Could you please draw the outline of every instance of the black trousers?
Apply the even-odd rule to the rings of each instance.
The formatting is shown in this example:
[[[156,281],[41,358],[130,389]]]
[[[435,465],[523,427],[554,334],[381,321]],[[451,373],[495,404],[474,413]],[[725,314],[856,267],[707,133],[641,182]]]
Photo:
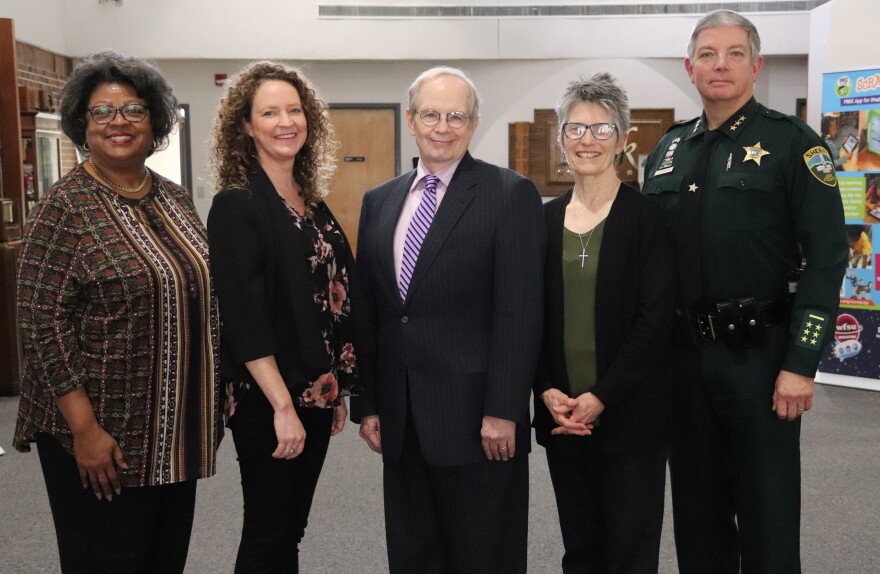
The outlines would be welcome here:
[[[277,447],[273,409],[261,392],[254,390],[238,405],[230,424],[238,458],[244,501],[244,516],[242,534],[234,572],[242,574],[271,573],[298,573],[299,544],[303,538],[318,480],[328,448],[332,421],[332,409],[297,408],[296,411],[305,429],[306,437],[304,450],[296,459],[273,459],[271,455]]]
[[[528,498],[528,454],[523,451],[507,462],[485,460],[476,464],[448,467],[431,467],[423,458],[412,422],[408,420],[401,459],[396,463],[384,463],[384,490],[386,534],[390,572],[394,574],[525,574],[527,565]]]
[[[668,447],[664,446],[643,452],[607,454],[602,451],[600,426],[591,437],[550,436],[546,446],[547,460],[556,498],[565,553],[561,562],[564,574],[657,574],[663,520]]]
[[[196,480],[158,486],[123,488],[121,495],[114,495],[112,501],[97,500],[91,488],[83,489],[74,457],[67,453],[54,437],[40,432],[35,438],[55,526],[62,572],[66,574],[158,574],[183,572],[188,552],[194,514],[196,491]]]
[[[800,420],[781,421],[771,409],[775,383],[786,348],[787,338],[784,325],[768,329],[765,345],[732,350],[720,342],[704,343],[697,349],[676,348],[674,359],[677,371],[675,432],[670,459],[676,547],[680,572],[684,574],[711,572],[721,574],[792,574],[800,572]]]

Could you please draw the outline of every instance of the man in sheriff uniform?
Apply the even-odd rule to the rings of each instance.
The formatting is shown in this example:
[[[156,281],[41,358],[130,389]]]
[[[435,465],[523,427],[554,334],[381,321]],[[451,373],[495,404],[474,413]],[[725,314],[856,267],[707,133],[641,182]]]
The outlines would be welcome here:
[[[818,135],[800,121],[764,107],[753,99],[753,87],[763,64],[757,30],[749,20],[731,11],[715,11],[706,15],[695,25],[684,66],[701,97],[705,112],[698,118],[672,127],[647,159],[644,192],[656,197],[663,206],[675,242],[678,304],[677,332],[671,360],[676,374],[676,427],[670,461],[678,568],[684,573],[800,573],[800,420],[812,405],[814,377],[822,348],[834,330],[847,249],[842,203],[831,158]]]

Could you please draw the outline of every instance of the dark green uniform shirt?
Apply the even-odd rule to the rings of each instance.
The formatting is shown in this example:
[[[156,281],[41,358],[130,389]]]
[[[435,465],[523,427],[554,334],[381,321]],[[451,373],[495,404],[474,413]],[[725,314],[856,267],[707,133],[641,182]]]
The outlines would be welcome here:
[[[802,254],[807,264],[800,279],[790,322],[791,341],[781,369],[812,377],[818,365],[822,346],[833,336],[839,300],[839,291],[846,264],[847,244],[842,203],[833,163],[822,139],[799,119],[766,108],[752,99],[719,128],[722,134],[709,159],[702,196],[701,233],[693,238],[702,244],[703,298],[710,303],[754,295],[759,301],[783,299],[788,291],[788,274],[800,266]],[[676,226],[680,194],[690,193],[691,182],[685,180],[691,172],[707,127],[704,116],[672,127],[654,149],[646,162],[644,192],[660,200],[669,226]]]

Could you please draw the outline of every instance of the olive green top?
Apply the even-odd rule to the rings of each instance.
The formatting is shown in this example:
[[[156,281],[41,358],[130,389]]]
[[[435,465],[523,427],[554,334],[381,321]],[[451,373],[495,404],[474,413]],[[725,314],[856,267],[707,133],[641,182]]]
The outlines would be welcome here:
[[[597,378],[596,341],[596,315],[595,311],[597,271],[600,247],[602,242],[604,223],[604,219],[590,232],[578,234],[563,227],[562,259],[564,302],[564,342],[566,365],[569,380],[571,397],[576,397],[588,391],[596,384]]]
[[[824,344],[833,337],[848,248],[841,197],[831,156],[820,136],[798,119],[764,107],[752,98],[717,129],[722,133],[708,161],[702,194],[701,231],[692,238],[702,247],[702,293],[707,304],[754,295],[759,301],[787,299],[789,274],[805,261],[789,323],[790,342],[780,368],[811,377],[816,371]],[[672,127],[653,150],[646,163],[643,192],[660,200],[669,226],[676,227],[680,195],[690,193],[693,182],[687,181],[707,129],[705,115]]]

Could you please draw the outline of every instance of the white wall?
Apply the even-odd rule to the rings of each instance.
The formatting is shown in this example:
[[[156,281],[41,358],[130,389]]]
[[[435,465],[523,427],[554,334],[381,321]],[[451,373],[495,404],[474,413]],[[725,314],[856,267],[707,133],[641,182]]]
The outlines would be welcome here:
[[[880,17],[878,17],[878,4],[876,0],[834,0],[829,3],[830,11],[828,22],[827,71],[836,71],[871,68],[880,68]]]
[[[474,156],[506,167],[508,160],[508,123],[516,121],[532,121],[534,108],[553,108],[568,80],[606,70],[618,77],[629,93],[631,108],[670,107],[676,109],[676,119],[688,119],[702,112],[699,99],[685,72],[681,58],[649,59],[521,60],[446,61],[441,62],[463,68],[472,76],[485,103],[481,109],[481,122],[471,146]],[[214,87],[214,73],[234,74],[245,62],[241,60],[160,60],[159,64],[174,87],[179,100],[190,105],[194,198],[201,214],[205,216],[210,205],[213,188],[208,167],[211,124],[223,89]],[[314,62],[300,63],[325,100],[331,103],[398,103],[403,111],[406,107],[406,90],[417,74],[438,61],[398,61],[394,62]],[[759,99],[780,110],[793,113],[795,99],[806,95],[806,62],[804,58],[777,58],[769,57],[756,90]],[[401,121],[401,171],[408,169],[412,157],[418,153],[411,137]]]
[[[97,0],[0,0],[0,14],[16,18],[21,40],[73,57],[112,47],[123,52],[157,58],[253,59],[270,57],[303,60],[488,59],[530,59],[628,57],[681,57],[690,31],[698,16],[655,16],[564,18],[372,19],[318,19],[319,0],[258,0],[249,4],[236,0],[125,0],[119,8],[113,3],[99,4]],[[759,29],[765,32],[765,53],[780,55],[805,54],[808,46],[806,31],[810,17],[807,13],[768,14],[756,13],[750,15]],[[458,5],[464,3],[459,0],[425,0],[431,5]]]
[[[878,29],[877,4],[876,0],[834,0],[811,11],[809,35],[810,37],[808,79],[809,92],[808,123],[818,131],[821,112],[822,74],[850,70],[880,68],[880,41],[878,41]]]
[[[770,57],[770,65],[766,65],[759,78],[759,82],[756,88],[756,98],[762,103],[768,107],[790,115],[796,115],[796,99],[801,98],[806,98],[808,85],[807,76],[808,62],[806,57]]]
[[[14,19],[16,37],[20,40],[60,54],[68,55],[67,36],[70,30],[64,26],[65,0],[0,0],[0,17]]]
[[[820,132],[821,114],[822,80],[822,74],[829,71],[828,64],[828,43],[830,32],[830,15],[833,1],[811,11],[810,24],[810,54],[808,66],[808,95],[807,122],[815,131]]]

